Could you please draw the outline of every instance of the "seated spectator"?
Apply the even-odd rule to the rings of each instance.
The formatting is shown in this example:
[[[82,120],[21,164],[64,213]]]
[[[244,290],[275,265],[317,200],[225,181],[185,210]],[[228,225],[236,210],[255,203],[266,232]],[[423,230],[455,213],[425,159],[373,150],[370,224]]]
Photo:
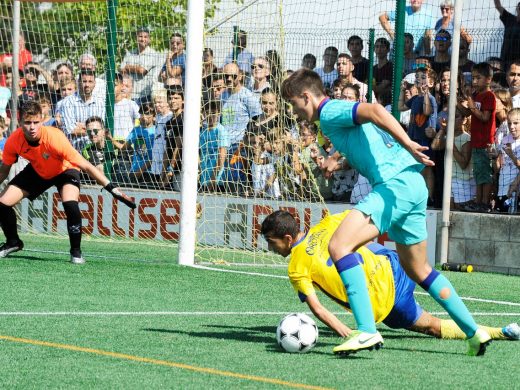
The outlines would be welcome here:
[[[60,106],[59,114],[61,118],[63,130],[70,140],[73,146],[80,152],[90,142],[86,132],[85,121],[92,116],[96,116],[101,118],[105,118],[105,99],[98,96],[94,96],[93,92],[95,88],[95,72],[88,70],[84,70],[80,72],[79,79],[78,91],[71,95],[65,98]]]
[[[404,41],[404,53],[403,76],[415,71],[416,67],[416,54],[414,50],[414,40],[413,35],[409,33],[405,33],[404,36],[405,40]]]
[[[446,67],[450,66],[451,57],[450,53],[451,47],[451,36],[449,32],[441,29],[436,34],[434,39],[435,55],[431,57],[431,61],[432,69],[438,74]]]
[[[266,57],[256,57],[253,62],[251,66],[251,74],[252,76],[249,83],[248,88],[250,90],[259,97],[264,90],[270,89],[270,85],[268,80],[270,75],[270,66],[268,61]]]
[[[347,47],[350,53],[352,63],[354,64],[354,69],[353,74],[356,79],[366,84],[368,77],[369,67],[369,63],[368,59],[362,56],[363,45],[363,41],[358,35],[352,35],[348,39]]]
[[[325,88],[331,88],[332,84],[338,77],[338,73],[335,67],[336,62],[338,58],[338,50],[335,46],[330,46],[325,49],[323,56],[323,67],[314,69],[315,71],[320,77],[323,83]]]
[[[356,79],[353,75],[354,68],[354,64],[352,63],[349,54],[343,53],[338,56],[337,64],[338,78],[341,86],[345,86],[347,84],[354,84],[359,86],[360,92],[360,102],[367,102],[368,87],[367,84],[363,83]],[[374,93],[372,91],[372,102],[376,101]]]
[[[388,60],[388,54],[390,50],[390,42],[385,38],[379,38],[375,41],[374,48],[374,52],[377,58],[377,64],[373,66],[373,77],[377,86],[375,87],[381,90],[390,86],[391,86],[393,78],[393,63]]]
[[[219,71],[214,63],[214,56],[212,48],[204,48],[203,53],[203,59],[202,80],[203,88],[208,89],[211,87],[212,77]]]
[[[169,107],[174,116],[165,124],[166,148],[167,168],[167,175],[170,186],[174,191],[181,191],[181,185],[182,179],[181,175],[182,169],[182,151],[183,129],[184,107],[184,93],[182,87],[173,87],[167,90],[167,95]]]
[[[168,53],[164,64],[159,74],[159,82],[165,82],[167,78],[174,77],[182,77],[182,86],[185,82],[185,75],[186,57],[184,51],[184,37],[179,33],[173,33],[170,38],[170,49]]]
[[[442,16],[436,23],[434,29],[434,33],[437,34],[440,30],[444,30],[448,32],[452,37],[454,32],[454,22],[453,18],[454,12],[454,3],[450,0],[443,0],[440,5],[441,12]],[[465,29],[461,26],[460,30],[461,36],[468,44],[471,44],[472,38]]]
[[[470,45],[468,41],[461,36],[460,40],[459,53],[459,70],[464,73],[468,73],[471,74],[471,70],[475,63],[468,58],[470,50]]]
[[[152,152],[155,134],[155,117],[156,113],[153,103],[149,102],[143,102],[139,109],[141,113],[140,118],[139,125],[132,130],[124,142],[121,142],[113,138],[109,132],[107,132],[107,137],[112,143],[115,148],[122,152],[127,151],[133,151],[131,166],[126,177],[122,173],[114,180],[119,183],[126,183],[139,184],[144,174],[150,167],[152,160]]]
[[[227,151],[230,146],[230,143],[226,128],[219,123],[220,117],[220,102],[216,101],[210,101],[205,108],[204,119],[203,124],[199,138],[199,143],[200,147],[199,152],[200,168],[199,185],[203,191],[214,191],[223,186],[222,181],[225,161],[227,156]]]
[[[303,56],[301,66],[302,68],[306,68],[312,70],[314,70],[316,66],[316,58],[313,54],[309,53],[308,53]]]
[[[98,73],[96,68],[97,64],[97,60],[92,54],[88,53],[83,53],[79,58],[78,63],[79,71],[85,70],[92,71]],[[106,95],[106,81],[100,77],[96,77],[96,84],[93,93],[93,95],[97,96],[102,99],[105,99]]]
[[[500,0],[494,0],[495,6],[500,15],[500,19],[504,26],[504,32],[500,57],[507,67],[512,63],[520,58],[520,46],[518,43],[520,40],[520,4],[516,4],[515,15],[507,11],[502,5]]]
[[[225,57],[223,66],[233,63],[237,64],[238,68],[243,74],[245,78],[247,78],[251,69],[254,58],[253,54],[247,50],[247,32],[241,29],[232,40],[233,48],[232,52]]]
[[[87,136],[88,136],[90,141],[81,151],[82,156],[100,171],[105,173],[110,174],[111,170],[111,163],[114,156],[109,155],[105,148],[106,144],[106,133],[103,121],[100,117],[92,116],[87,119],[85,123]],[[93,183],[92,179],[87,175],[82,172],[81,177],[82,181],[89,183]]]

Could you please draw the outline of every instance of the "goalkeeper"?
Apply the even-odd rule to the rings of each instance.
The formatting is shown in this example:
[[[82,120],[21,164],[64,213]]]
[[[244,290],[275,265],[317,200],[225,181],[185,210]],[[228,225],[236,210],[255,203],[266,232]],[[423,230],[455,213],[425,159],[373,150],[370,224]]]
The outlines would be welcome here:
[[[10,135],[5,144],[3,155],[3,160],[0,164],[0,184],[7,178],[12,165],[21,157],[29,161],[28,165],[10,181],[6,188],[0,193],[0,224],[7,242],[0,246],[0,259],[12,253],[21,250],[24,246],[17,233],[17,219],[13,207],[24,198],[33,200],[52,186],[56,186],[60,196],[67,219],[67,229],[69,233],[71,262],[75,264],[83,264],[85,261],[81,253],[82,218],[78,203],[80,188],[80,170],[82,170],[119,200],[131,208],[135,208],[135,204],[129,197],[113,186],[105,175],[79,154],[72,146],[62,131],[56,128],[43,126],[43,115],[41,106],[36,102],[32,101],[24,104],[20,112],[21,126]]]
[[[322,306],[315,292],[315,286],[334,301],[350,311],[350,307],[344,285],[328,253],[328,244],[331,236],[350,210],[343,213],[327,216],[306,233],[300,231],[298,224],[291,214],[285,211],[277,211],[268,216],[262,224],[261,232],[268,243],[268,249],[285,257],[290,255],[288,270],[289,279],[302,302],[306,302],[313,314],[341,337],[348,337],[352,330],[341,322],[337,317]],[[454,321],[440,319],[423,310],[415,300],[413,293],[416,284],[406,274],[400,264],[398,254],[375,242],[361,247],[357,251],[362,257],[362,265],[376,322],[382,322],[391,328],[401,328],[445,339],[465,339],[466,336]],[[518,340],[520,336],[520,327],[515,323],[502,328],[483,327],[490,335],[493,340]]]

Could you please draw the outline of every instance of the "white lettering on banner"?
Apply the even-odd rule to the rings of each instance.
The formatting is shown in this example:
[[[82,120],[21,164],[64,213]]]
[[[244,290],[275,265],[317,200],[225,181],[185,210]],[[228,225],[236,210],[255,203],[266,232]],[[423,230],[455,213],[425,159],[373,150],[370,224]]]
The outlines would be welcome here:
[[[327,214],[327,209],[332,213],[339,213],[353,205],[335,203],[323,204],[296,202],[286,202],[262,199],[261,204],[252,199],[205,195],[201,197],[199,206],[200,214],[197,226],[197,242],[204,245],[221,246],[252,250],[258,249],[267,250],[267,245],[260,235],[260,228],[264,218],[273,211],[280,209],[286,210],[292,213],[303,229],[307,229],[321,220]],[[134,198],[138,208],[131,210],[105,192],[100,193],[98,188],[84,186],[80,196],[80,208],[82,212],[84,234],[91,234],[101,236],[117,236],[142,239],[178,240],[180,217],[180,194],[175,192],[159,193],[154,191],[124,190],[128,195]],[[51,189],[32,202],[25,199],[21,204],[21,220],[28,224],[21,227],[30,231],[67,234],[66,219],[58,194],[55,189]],[[428,210],[427,215],[428,243],[427,247],[429,263],[434,265],[435,259],[437,212]],[[395,244],[385,233],[376,240],[391,249],[395,249]]]

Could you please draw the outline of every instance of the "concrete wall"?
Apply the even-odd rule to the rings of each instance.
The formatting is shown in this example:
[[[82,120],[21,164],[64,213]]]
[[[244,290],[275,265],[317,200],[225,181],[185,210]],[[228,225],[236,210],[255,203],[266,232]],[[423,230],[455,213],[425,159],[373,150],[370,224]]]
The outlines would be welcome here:
[[[450,219],[451,223],[448,256],[448,262],[473,264],[476,271],[495,272],[513,275],[520,275],[520,215],[511,216],[503,214],[485,214],[452,212]],[[441,212],[438,216],[437,243],[437,262],[439,264]]]

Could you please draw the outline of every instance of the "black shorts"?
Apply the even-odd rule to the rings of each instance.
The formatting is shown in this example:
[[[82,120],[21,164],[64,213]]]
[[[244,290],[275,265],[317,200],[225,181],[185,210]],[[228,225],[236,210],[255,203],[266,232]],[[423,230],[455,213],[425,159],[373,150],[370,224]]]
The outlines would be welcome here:
[[[69,169],[50,179],[44,179],[35,171],[31,164],[28,164],[25,168],[12,179],[8,184],[15,186],[28,193],[27,198],[31,200],[35,199],[44,192],[51,187],[55,185],[59,192],[65,184],[72,184],[79,188],[80,188],[80,171],[75,169]]]

